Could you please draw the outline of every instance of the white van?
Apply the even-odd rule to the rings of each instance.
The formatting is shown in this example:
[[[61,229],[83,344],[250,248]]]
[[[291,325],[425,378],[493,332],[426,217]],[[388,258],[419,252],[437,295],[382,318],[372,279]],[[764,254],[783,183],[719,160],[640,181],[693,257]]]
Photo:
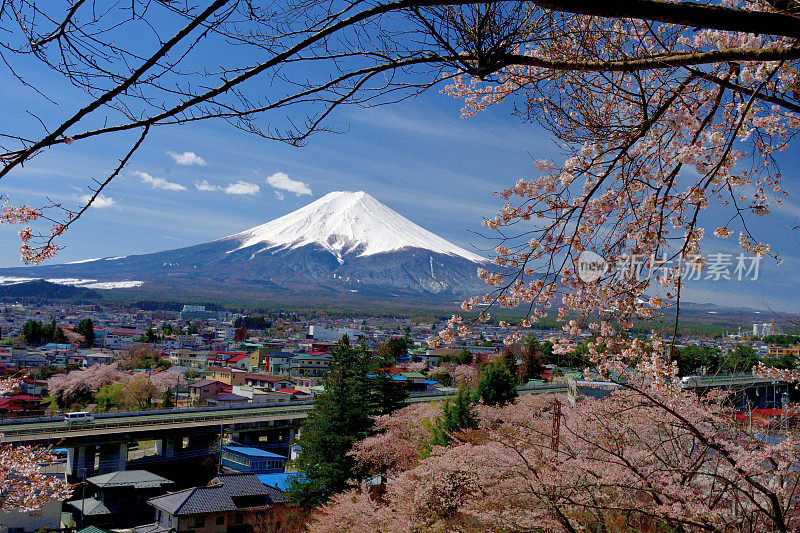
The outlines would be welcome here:
[[[90,423],[94,421],[94,418],[92,414],[88,412],[72,412],[65,414],[65,422],[68,424],[73,424]]]

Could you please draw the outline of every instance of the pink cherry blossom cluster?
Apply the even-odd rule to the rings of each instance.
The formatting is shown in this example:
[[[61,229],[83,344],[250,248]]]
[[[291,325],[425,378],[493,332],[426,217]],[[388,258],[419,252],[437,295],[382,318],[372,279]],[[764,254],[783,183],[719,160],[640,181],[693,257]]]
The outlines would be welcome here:
[[[56,460],[49,450],[37,447],[0,444],[0,510],[6,512],[15,511],[24,512],[35,511],[51,500],[65,500],[72,494],[72,487],[63,479],[42,473],[41,466]],[[0,392],[7,393],[18,389],[19,379],[1,379],[0,384]]]
[[[740,247],[751,255],[780,257],[749,231],[748,216],[764,216],[787,195],[773,160],[774,153],[785,150],[800,128],[800,117],[791,105],[781,106],[781,95],[797,95],[800,80],[797,62],[752,60],[633,70],[606,71],[571,69],[556,71],[540,66],[508,66],[497,79],[483,80],[457,75],[441,92],[464,101],[463,116],[471,116],[509,98],[517,99],[529,118],[545,126],[560,142],[565,155],[563,162],[539,160],[534,165],[537,176],[519,179],[514,186],[497,194],[507,201],[496,217],[484,221],[485,228],[499,230],[493,268],[482,268],[477,275],[489,286],[488,293],[465,300],[461,308],[469,313],[482,303],[481,319],[492,306],[526,308],[525,324],[534,323],[556,306],[567,337],[579,334],[593,316],[620,331],[629,327],[633,319],[653,320],[678,303],[686,269],[704,269],[702,214],[709,209],[730,213],[730,223],[713,231],[715,238],[728,238],[738,231]],[[631,61],[675,53],[700,54],[738,50],[786,50],[796,45],[788,38],[714,30],[700,30],[639,20],[594,18],[550,13],[548,26],[532,46],[519,52],[544,62]],[[610,274],[629,257],[652,256],[649,267],[659,273],[651,279],[606,276],[588,283],[577,276],[580,254],[592,251],[607,261]],[[467,321],[451,321],[449,331],[439,333],[440,341],[449,342],[468,332]],[[773,9],[767,4],[742,0],[725,4],[756,11]],[[682,258],[680,266],[661,266],[678,257]]]

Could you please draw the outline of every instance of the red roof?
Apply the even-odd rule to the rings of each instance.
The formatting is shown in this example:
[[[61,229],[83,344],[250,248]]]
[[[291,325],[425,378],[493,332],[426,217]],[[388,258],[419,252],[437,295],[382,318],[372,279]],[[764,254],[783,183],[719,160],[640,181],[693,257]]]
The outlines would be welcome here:
[[[302,392],[295,389],[287,388],[283,388],[276,391],[279,392],[291,394],[303,394]]]
[[[242,360],[248,358],[248,354],[238,354],[228,359],[228,362],[237,362]]]

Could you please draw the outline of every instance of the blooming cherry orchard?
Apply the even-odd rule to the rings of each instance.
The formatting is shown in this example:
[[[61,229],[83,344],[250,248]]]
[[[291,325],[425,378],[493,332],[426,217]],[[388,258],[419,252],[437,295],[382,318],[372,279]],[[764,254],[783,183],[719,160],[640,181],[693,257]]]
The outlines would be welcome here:
[[[116,363],[112,364],[96,364],[84,369],[78,369],[67,373],[57,374],[48,380],[48,391],[67,407],[75,399],[77,395],[85,399],[90,398],[93,392],[106,385],[117,383],[123,384],[126,397],[130,397],[130,406],[146,407],[154,397],[169,389],[173,388],[178,384],[179,378],[178,373],[165,371],[155,372],[126,372],[119,369]]]
[[[791,437],[776,444],[766,444],[741,427],[733,425],[718,399],[701,400],[638,381],[628,390],[621,390],[602,400],[586,399],[564,410],[557,447],[553,447],[553,399],[543,395],[525,395],[512,405],[493,408],[478,406],[481,422],[479,429],[462,432],[448,447],[434,449],[431,457],[409,461],[417,441],[405,429],[410,414],[401,411],[380,425],[384,435],[370,437],[355,447],[355,454],[373,464],[391,465],[393,474],[380,499],[369,496],[368,491],[352,490],[336,497],[316,514],[311,531],[671,531],[793,531],[800,527],[798,508],[798,442]]]

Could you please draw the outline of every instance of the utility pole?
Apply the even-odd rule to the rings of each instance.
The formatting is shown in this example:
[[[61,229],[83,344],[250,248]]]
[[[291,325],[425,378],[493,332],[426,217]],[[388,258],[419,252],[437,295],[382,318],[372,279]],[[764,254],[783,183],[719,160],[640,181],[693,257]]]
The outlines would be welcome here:
[[[552,425],[551,446],[552,450],[558,454],[560,434],[560,420],[562,415],[561,410],[561,406],[562,404],[558,398],[554,398],[553,403],[553,418]]]

